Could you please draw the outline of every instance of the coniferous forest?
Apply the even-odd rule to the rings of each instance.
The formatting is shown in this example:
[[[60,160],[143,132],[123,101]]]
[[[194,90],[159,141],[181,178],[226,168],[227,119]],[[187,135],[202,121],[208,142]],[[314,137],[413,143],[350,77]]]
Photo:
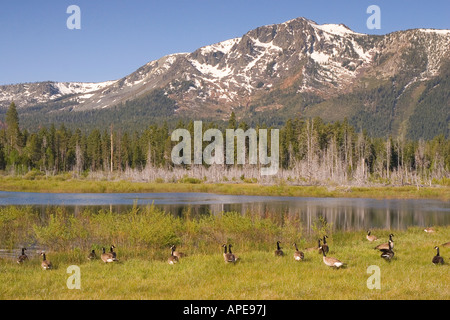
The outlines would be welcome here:
[[[174,126],[166,123],[153,124],[141,130],[115,128],[112,124],[108,130],[94,129],[84,132],[79,129],[73,130],[66,128],[64,124],[37,128],[33,131],[21,130],[19,117],[15,104],[11,104],[5,116],[4,124],[0,129],[0,171],[7,175],[55,175],[69,172],[76,176],[117,179],[128,178],[135,180],[175,182],[187,178],[193,181],[223,182],[232,181],[259,182],[277,182],[281,180],[295,184],[349,184],[364,185],[376,183],[398,185],[449,184],[450,174],[450,140],[441,134],[430,140],[409,140],[402,137],[371,137],[364,131],[358,131],[345,120],[340,122],[326,123],[321,118],[307,119],[299,118],[287,120],[279,129],[280,169],[277,175],[270,177],[261,177],[259,169],[253,165],[188,165],[175,166],[171,160],[171,150],[178,142],[171,141],[171,132],[178,127],[188,129],[193,137],[194,126],[193,121],[185,122],[181,120]],[[213,127],[222,130],[242,128],[245,132],[250,126],[244,121],[238,121],[232,112],[227,123],[211,122],[203,123],[203,131]],[[263,123],[253,129],[266,128]],[[205,147],[211,142],[203,142]]]

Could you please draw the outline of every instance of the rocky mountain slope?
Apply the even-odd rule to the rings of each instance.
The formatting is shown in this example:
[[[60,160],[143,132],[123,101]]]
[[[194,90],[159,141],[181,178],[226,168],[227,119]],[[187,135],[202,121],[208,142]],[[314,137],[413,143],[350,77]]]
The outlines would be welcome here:
[[[162,89],[165,96],[173,101],[173,114],[197,120],[202,118],[227,119],[232,110],[241,118],[283,121],[292,116],[319,116],[328,121],[342,120],[345,116],[355,125],[375,135],[383,135],[387,133],[426,136],[442,133],[448,135],[450,118],[449,76],[450,70],[450,30],[416,29],[396,32],[381,36],[356,33],[344,25],[325,24],[321,26],[303,17],[279,24],[263,26],[248,32],[244,36],[200,48],[192,53],[172,54],[150,62],[122,79],[98,83],[61,83],[51,82],[19,84],[0,86],[0,108],[6,108],[13,99],[19,109],[28,114],[37,109],[47,112],[74,112],[78,111],[107,110],[114,106],[123,108],[136,103],[157,110],[159,106],[144,97]],[[417,125],[426,127],[417,131]]]

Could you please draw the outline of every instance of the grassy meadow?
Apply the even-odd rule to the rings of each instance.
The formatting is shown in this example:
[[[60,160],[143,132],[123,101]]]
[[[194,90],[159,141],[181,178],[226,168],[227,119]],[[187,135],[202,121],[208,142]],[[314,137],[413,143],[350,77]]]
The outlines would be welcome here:
[[[385,199],[389,198],[408,199],[439,199],[445,201],[450,201],[450,185],[425,186],[374,186],[368,187],[346,186],[296,186],[281,182],[275,185],[263,185],[256,183],[206,183],[196,179],[186,179],[181,182],[168,183],[148,182],[138,182],[122,180],[118,181],[97,180],[81,178],[72,178],[70,174],[57,175],[59,176],[45,177],[40,176],[29,178],[10,176],[4,176],[0,178],[0,191],[67,193],[116,193],[191,192],[197,192],[238,195],[279,196],[310,197],[333,197]]]
[[[29,249],[30,260],[19,266],[11,256],[0,259],[0,299],[186,299],[199,300],[245,299],[281,299],[286,300],[319,299],[450,299],[450,248],[441,247],[441,254],[446,261],[446,265],[436,266],[430,262],[436,253],[434,246],[450,241],[450,227],[439,227],[435,233],[425,233],[422,228],[410,228],[406,230],[371,230],[381,239],[375,243],[367,242],[364,231],[334,232],[324,220],[314,222],[311,234],[305,234],[301,221],[295,216],[260,216],[249,212],[243,215],[231,212],[214,215],[194,217],[187,211],[183,217],[175,217],[152,206],[145,208],[133,208],[129,212],[120,214],[103,210],[93,211],[87,209],[75,217],[61,208],[55,208],[42,215],[30,208],[6,207],[0,209],[0,247],[13,249],[19,256],[20,247],[38,245],[46,251],[48,260],[52,261],[55,270],[43,271],[40,266],[41,259],[34,250]],[[317,238],[328,234],[329,255],[346,263],[346,268],[335,270],[325,265],[317,251],[305,252],[305,261],[294,262],[292,242],[296,242],[301,249],[317,246]],[[86,255],[94,248],[99,256],[102,246],[107,248],[115,243],[119,263],[105,264],[99,259],[89,262]],[[374,248],[376,244],[386,242],[391,231],[395,236],[395,256],[390,263],[383,260]],[[380,266],[382,289],[368,289],[367,280],[372,274],[367,273],[367,268],[372,265]],[[70,276],[66,268],[72,265],[79,266],[81,274],[81,290],[67,288],[67,281]],[[235,254],[239,256],[237,264],[225,264],[222,255],[221,243],[232,243]],[[167,263],[170,244],[177,244],[177,249],[189,255],[174,266]],[[277,239],[281,244],[286,256],[274,257]]]

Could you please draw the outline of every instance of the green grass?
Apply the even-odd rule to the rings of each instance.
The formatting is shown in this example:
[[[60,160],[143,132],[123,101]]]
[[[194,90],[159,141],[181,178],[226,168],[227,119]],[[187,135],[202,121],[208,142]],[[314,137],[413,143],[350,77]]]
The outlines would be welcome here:
[[[309,236],[302,235],[302,224],[293,217],[260,217],[260,215],[228,213],[200,218],[185,217],[177,218],[151,207],[144,209],[135,208],[124,214],[84,211],[74,219],[60,208],[43,217],[26,208],[7,207],[0,210],[0,246],[7,244],[16,249],[26,244],[25,239],[31,243],[37,239],[46,249],[47,257],[55,266],[55,270],[45,271],[40,268],[40,257],[35,255],[23,265],[19,265],[11,258],[0,258],[0,299],[182,299],[202,300],[243,299],[284,299],[450,299],[450,248],[440,248],[447,265],[435,266],[430,262],[435,253],[434,246],[450,241],[450,226],[437,227],[437,233],[429,234],[417,227],[406,230],[372,230],[381,240],[377,243],[386,242],[389,232],[395,233],[395,258],[389,263],[380,258],[380,253],[365,238],[365,231],[327,232],[331,255],[346,263],[346,268],[335,270],[323,264],[321,255],[315,252],[305,252],[305,262],[294,262],[292,242],[296,241],[300,249],[315,246],[317,237],[327,228],[318,228]],[[105,264],[100,260],[88,261],[86,257],[92,247],[99,253],[101,247],[116,243],[119,263]],[[381,290],[367,289],[367,267],[377,265],[381,270]],[[81,273],[81,290],[67,288],[66,283],[69,275],[66,268],[72,265],[80,266]],[[233,243],[234,251],[240,258],[239,263],[224,264],[221,245],[224,241]],[[170,266],[167,262],[170,243],[179,244],[178,249],[188,254],[178,265]],[[281,240],[286,256],[279,259],[273,255],[276,240]]]
[[[171,267],[163,260],[121,257],[120,263],[104,265],[101,261],[81,262],[56,253],[48,257],[55,261],[56,269],[51,271],[40,270],[38,259],[31,260],[25,265],[20,266],[11,261],[2,261],[0,269],[0,280],[3,284],[0,290],[0,299],[193,299],[211,299],[215,300],[228,299],[281,299],[285,300],[296,299],[450,299],[449,265],[435,266],[431,264],[431,259],[434,254],[431,241],[427,241],[416,250],[407,247],[410,243],[407,233],[401,235],[394,260],[390,263],[383,261],[369,243],[356,241],[340,247],[332,247],[330,254],[347,263],[347,267],[337,271],[324,265],[318,253],[308,253],[304,262],[295,262],[292,258],[292,250],[285,250],[288,255],[282,258],[276,258],[271,251],[253,251],[237,252],[242,260],[234,265],[225,264],[218,248],[217,253],[203,254],[195,254],[185,258],[177,265]],[[81,270],[81,290],[70,290],[65,286],[69,275],[65,271],[70,264],[77,264]],[[378,265],[381,270],[381,290],[369,290],[366,285],[369,275],[366,268],[371,265]]]
[[[0,191],[42,192],[55,192],[64,193],[68,192],[83,193],[141,193],[146,192],[150,193],[157,192],[203,192],[220,194],[243,195],[312,197],[338,197],[361,198],[374,198],[378,199],[385,198],[414,199],[438,199],[446,201],[450,200],[450,186],[427,187],[405,186],[343,187],[311,186],[296,186],[284,184],[274,185],[262,185],[254,183],[200,183],[200,181],[181,183],[162,183],[152,182],[148,183],[125,181],[99,181],[84,179],[72,179],[69,174],[47,178],[41,177],[37,179],[30,180],[19,177],[1,177],[0,182]]]

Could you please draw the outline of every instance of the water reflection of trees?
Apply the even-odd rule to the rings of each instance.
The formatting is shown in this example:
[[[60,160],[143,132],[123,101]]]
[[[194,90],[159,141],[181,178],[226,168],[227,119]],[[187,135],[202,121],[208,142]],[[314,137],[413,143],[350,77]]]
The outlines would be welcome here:
[[[441,212],[425,212],[415,208],[411,205],[403,202],[395,203],[392,206],[386,203],[381,207],[371,207],[364,204],[360,205],[334,205],[328,206],[317,201],[303,201],[305,202],[285,203],[247,203],[235,205],[241,209],[235,208],[231,211],[237,211],[243,213],[247,211],[258,212],[265,215],[269,212],[281,215],[286,213],[290,215],[298,215],[303,223],[307,231],[311,231],[311,227],[321,216],[331,225],[333,230],[342,230],[346,231],[355,230],[367,230],[372,228],[387,229],[405,229],[410,226],[446,225],[450,222],[449,215]],[[212,212],[220,212],[220,209],[211,207]]]

